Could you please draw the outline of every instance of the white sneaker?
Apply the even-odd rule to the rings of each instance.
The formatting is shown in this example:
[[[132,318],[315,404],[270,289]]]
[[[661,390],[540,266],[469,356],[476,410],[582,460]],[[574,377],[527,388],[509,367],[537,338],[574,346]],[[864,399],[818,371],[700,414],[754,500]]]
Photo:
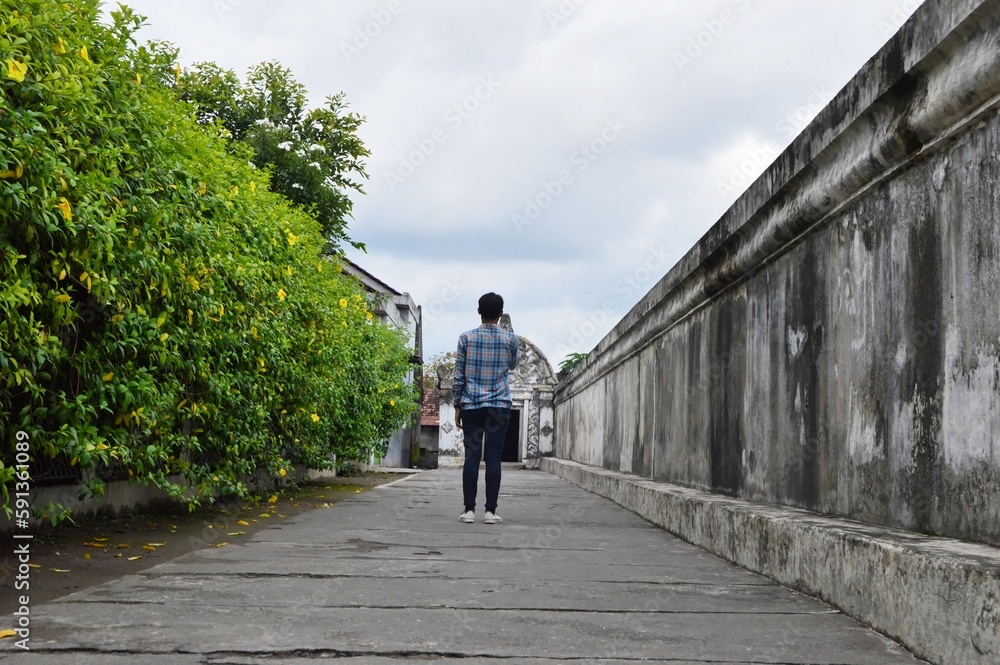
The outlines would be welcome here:
[[[500,523],[504,520],[496,514],[492,512],[486,512],[484,518],[484,524],[493,524]]]
[[[475,518],[475,512],[470,510],[464,512],[460,515],[459,520],[464,523],[473,523]]]

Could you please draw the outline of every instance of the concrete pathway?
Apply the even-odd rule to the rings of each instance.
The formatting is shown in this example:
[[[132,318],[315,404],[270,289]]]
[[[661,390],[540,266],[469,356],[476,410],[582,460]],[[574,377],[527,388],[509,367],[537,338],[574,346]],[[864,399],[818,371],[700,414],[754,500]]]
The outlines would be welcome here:
[[[542,472],[505,469],[499,511],[505,523],[492,525],[460,523],[461,477],[457,469],[425,472],[337,504],[292,518],[238,545],[201,550],[134,575],[33,608],[30,653],[13,653],[10,639],[0,646],[0,664],[77,665],[312,664],[320,659],[341,658],[339,662],[380,664],[430,660],[470,663],[588,663],[664,662],[675,665],[716,663],[903,664],[920,662],[894,643],[818,602],[729,564],[675,538],[616,505]]]

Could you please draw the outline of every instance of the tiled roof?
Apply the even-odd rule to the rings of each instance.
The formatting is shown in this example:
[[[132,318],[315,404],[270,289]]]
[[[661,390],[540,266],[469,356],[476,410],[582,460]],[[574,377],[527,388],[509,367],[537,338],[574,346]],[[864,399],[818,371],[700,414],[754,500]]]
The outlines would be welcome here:
[[[421,426],[439,426],[439,408],[440,392],[438,388],[433,388],[425,389],[421,412]]]

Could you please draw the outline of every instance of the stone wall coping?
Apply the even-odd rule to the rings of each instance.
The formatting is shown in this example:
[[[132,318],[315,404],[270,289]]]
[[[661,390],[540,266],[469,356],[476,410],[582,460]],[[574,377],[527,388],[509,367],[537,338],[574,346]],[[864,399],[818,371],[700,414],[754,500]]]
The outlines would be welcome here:
[[[637,353],[727,289],[760,269],[837,211],[862,197],[921,153],[929,151],[997,104],[1000,93],[1000,47],[992,38],[1000,28],[1000,0],[927,0],[888,43],[871,59],[699,241],[649,292],[637,303],[577,368],[557,386],[556,403],[565,401]]]

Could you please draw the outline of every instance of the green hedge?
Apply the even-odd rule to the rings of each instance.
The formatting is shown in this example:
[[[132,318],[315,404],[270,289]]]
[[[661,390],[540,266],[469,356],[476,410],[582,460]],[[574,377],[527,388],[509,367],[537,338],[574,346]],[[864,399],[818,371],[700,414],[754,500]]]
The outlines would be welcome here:
[[[138,21],[128,9],[115,13],[110,26],[99,23],[97,1],[0,0],[0,435],[4,461],[0,473],[6,500],[16,431],[29,432],[34,458],[59,457],[82,469],[88,492],[101,492],[102,483],[93,472],[105,465],[121,466],[131,478],[155,484],[195,503],[216,493],[247,493],[244,478],[259,472],[282,477],[294,462],[322,468],[334,454],[355,459],[377,449],[414,409],[414,389],[403,384],[411,351],[400,334],[372,321],[362,289],[321,254],[326,243],[315,219],[268,189],[268,175],[229,151],[216,131],[196,125],[189,108],[165,85],[177,72],[171,51],[134,43]]]

